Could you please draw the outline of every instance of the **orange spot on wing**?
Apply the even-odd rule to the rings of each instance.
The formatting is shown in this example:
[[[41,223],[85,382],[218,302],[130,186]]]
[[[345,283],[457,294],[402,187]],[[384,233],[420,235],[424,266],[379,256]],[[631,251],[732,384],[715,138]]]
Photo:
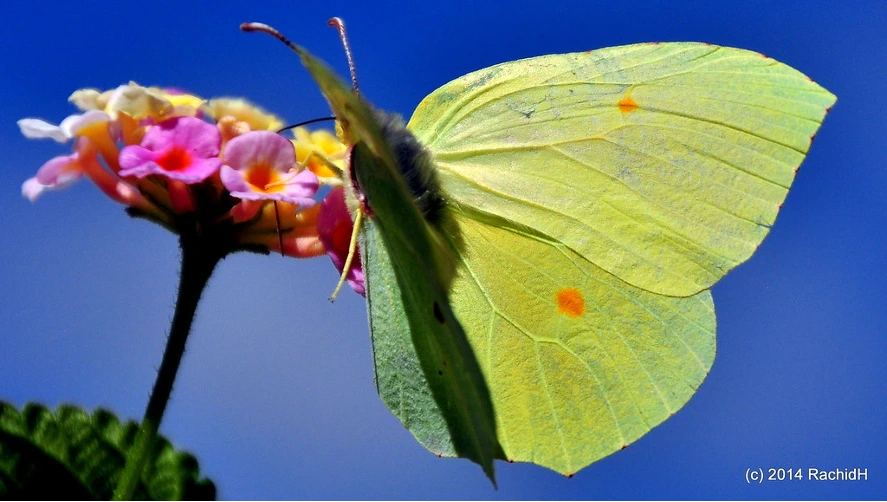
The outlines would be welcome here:
[[[639,106],[637,102],[632,99],[630,95],[626,95],[626,97],[619,101],[617,104],[621,112],[625,114],[635,111]]]
[[[576,288],[561,289],[556,295],[556,299],[559,312],[569,317],[577,318],[584,314],[585,310],[584,298],[581,292]]]

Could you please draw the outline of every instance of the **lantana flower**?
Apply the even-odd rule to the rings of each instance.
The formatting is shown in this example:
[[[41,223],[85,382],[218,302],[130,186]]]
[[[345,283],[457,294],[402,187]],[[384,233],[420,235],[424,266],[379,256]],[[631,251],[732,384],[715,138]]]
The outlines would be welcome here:
[[[185,116],[168,119],[149,128],[140,145],[130,145],[122,149],[119,158],[120,170],[118,174],[122,177],[133,176],[140,178],[154,174],[163,176],[189,184],[201,182],[220,169],[222,162],[219,156],[221,145],[221,135],[217,127],[197,118]]]
[[[220,246],[219,257],[238,250],[281,253],[292,257],[311,257],[327,254],[341,273],[348,250],[353,224],[344,200],[341,177],[345,146],[330,132],[296,128],[292,141],[275,132],[284,122],[245,100],[226,98],[207,100],[178,90],[144,87],[132,82],[110,90],[81,89],[68,98],[82,113],[69,116],[57,126],[40,119],[20,119],[19,126],[26,138],[48,138],[63,143],[73,140],[74,152],[50,159],[22,187],[22,194],[32,202],[45,191],[62,188],[86,176],[107,195],[125,206],[130,214],[153,221],[181,235],[211,235]],[[360,294],[365,294],[359,257],[345,276],[352,288]],[[320,190],[324,184],[333,189]]]
[[[324,182],[335,186],[339,184],[341,173],[336,168],[335,162],[344,158],[346,147],[334,134],[327,130],[322,129],[310,132],[304,127],[296,127],[293,132],[295,139],[294,143],[297,161],[316,174],[318,178]]]
[[[36,176],[25,181],[22,187],[22,194],[32,202],[46,190],[64,188],[82,177],[83,172],[80,166],[80,155],[76,152],[69,155],[62,155],[49,160],[38,170]]]
[[[309,170],[296,171],[296,162],[295,149],[292,142],[275,133],[268,131],[254,131],[234,138],[226,144],[224,156],[226,164],[221,171],[221,181],[234,197],[247,200],[272,200],[290,202],[304,208],[313,206],[315,202],[311,197],[315,194],[318,188],[318,177]]]
[[[353,227],[344,199],[341,176],[345,147],[328,133],[314,135],[300,131],[293,142],[272,131],[283,122],[243,100],[222,99],[209,102],[180,90],[144,87],[132,82],[112,90],[82,89],[68,98],[82,113],[69,116],[57,126],[41,119],[22,119],[18,123],[23,135],[32,139],[49,138],[61,143],[73,142],[73,152],[50,159],[22,187],[23,196],[34,202],[44,191],[62,188],[86,176],[112,199],[123,204],[130,215],[148,219],[178,234],[181,257],[178,293],[162,361],[143,420],[136,433],[114,493],[116,499],[129,500],[134,495],[155,441],[200,300],[216,266],[228,255],[237,251],[276,252],[295,257],[313,257],[327,253],[340,271],[343,267]],[[348,282],[359,294],[365,294],[359,258],[347,273]],[[322,183],[336,188],[319,192]]]
[[[204,109],[212,117],[218,120],[224,117],[232,117],[238,122],[244,123],[250,130],[259,131],[276,131],[282,128],[284,124],[280,119],[243,99],[233,98],[216,98],[208,101]]]

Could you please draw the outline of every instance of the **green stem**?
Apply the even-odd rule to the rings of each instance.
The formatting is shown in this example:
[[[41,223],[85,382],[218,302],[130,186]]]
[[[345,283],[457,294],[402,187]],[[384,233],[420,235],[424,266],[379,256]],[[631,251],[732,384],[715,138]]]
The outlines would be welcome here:
[[[133,445],[128,452],[126,465],[114,493],[114,500],[131,500],[134,494],[147,460],[151,455],[155,439],[172,390],[175,378],[185,350],[187,340],[201,295],[216,265],[224,256],[223,246],[213,239],[193,231],[181,233],[180,240],[182,259],[178,296],[167,342],[161,364],[144,416]]]

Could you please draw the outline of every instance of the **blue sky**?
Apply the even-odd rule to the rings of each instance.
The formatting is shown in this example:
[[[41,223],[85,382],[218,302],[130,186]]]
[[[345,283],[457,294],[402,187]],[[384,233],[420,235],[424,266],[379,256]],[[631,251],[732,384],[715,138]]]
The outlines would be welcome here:
[[[568,478],[531,465],[497,463],[500,490],[494,491],[478,467],[464,460],[444,460],[427,453],[383,406],[372,384],[372,358],[363,299],[347,291],[334,305],[326,300],[338,276],[327,259],[301,260],[239,254],[222,262],[203,299],[162,432],[199,457],[203,471],[217,482],[221,498],[569,499],[676,498],[778,499],[883,498],[887,493],[884,425],[887,420],[887,261],[885,231],[887,176],[884,165],[887,4],[880,2],[715,2],[561,2],[529,0],[515,3],[438,2],[373,5],[369,2],[91,2],[87,8],[70,2],[16,2],[4,7],[4,28],[0,33],[0,91],[6,100],[0,114],[0,204],[0,259],[0,398],[20,404],[30,400],[108,407],[124,417],[140,418],[158,365],[174,300],[178,263],[176,238],[157,226],[131,219],[87,182],[44,196],[34,206],[20,196],[20,185],[46,160],[65,151],[58,144],[24,140],[14,122],[21,117],[40,117],[56,122],[73,112],[65,98],[80,87],[110,88],[129,81],[179,87],[207,97],[243,95],[294,122],[328,114],[326,105],[294,55],[269,37],[241,33],[237,26],[244,21],[268,22],[345,72],[340,43],[325,21],[335,14],[347,20],[363,94],[382,108],[409,115],[419,100],[438,86],[469,71],[512,59],[647,41],[701,41],[756,50],[800,69],[839,97],[822,128],[771,233],[754,257],[713,288],[719,326],[717,359],[707,380],[685,408],[632,446]],[[869,482],[790,481],[746,485],[746,468],[868,468]]]

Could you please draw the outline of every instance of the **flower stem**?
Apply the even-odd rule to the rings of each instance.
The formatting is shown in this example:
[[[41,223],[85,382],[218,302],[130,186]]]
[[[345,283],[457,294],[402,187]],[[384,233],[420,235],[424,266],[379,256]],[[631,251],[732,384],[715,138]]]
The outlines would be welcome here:
[[[182,258],[178,296],[166,346],[158,373],[145,413],[134,442],[127,455],[126,465],[114,493],[114,500],[131,500],[134,495],[147,461],[151,455],[156,436],[171,393],[177,372],[184,354],[187,340],[201,295],[216,265],[225,255],[224,248],[210,236],[202,235],[197,231],[192,230],[180,233],[180,243]]]

